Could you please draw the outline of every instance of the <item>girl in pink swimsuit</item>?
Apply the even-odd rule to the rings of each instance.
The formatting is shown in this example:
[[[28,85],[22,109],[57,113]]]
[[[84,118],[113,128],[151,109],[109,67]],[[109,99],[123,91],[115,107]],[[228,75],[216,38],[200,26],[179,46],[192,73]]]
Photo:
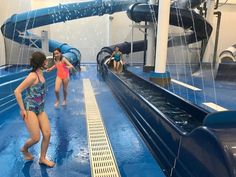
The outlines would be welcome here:
[[[56,101],[54,106],[57,107],[59,106],[60,101],[60,97],[59,95],[61,84],[63,85],[63,91],[64,99],[62,103],[63,106],[66,105],[67,101],[67,91],[69,80],[69,69],[74,69],[74,66],[64,57],[62,55],[60,48],[55,48],[53,52],[53,56],[55,63],[51,68],[47,69],[47,71],[50,71],[56,68],[57,68],[57,76],[55,82],[55,89]]]

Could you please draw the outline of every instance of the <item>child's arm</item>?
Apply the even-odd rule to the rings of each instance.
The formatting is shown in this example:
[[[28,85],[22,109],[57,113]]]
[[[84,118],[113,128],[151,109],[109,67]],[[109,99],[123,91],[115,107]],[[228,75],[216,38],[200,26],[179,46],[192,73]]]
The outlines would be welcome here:
[[[75,69],[73,65],[65,58],[62,59],[62,60],[66,65],[68,69]]]
[[[110,57],[110,61],[111,60],[115,53],[116,52],[113,52]]]
[[[47,69],[45,70],[48,72],[49,72],[56,68],[56,67],[55,63],[54,65]]]
[[[14,91],[15,96],[18,104],[20,108],[20,113],[23,119],[23,121],[26,117],[26,112],[23,101],[22,96],[22,94],[21,94],[24,90],[32,85],[36,81],[37,77],[37,76],[32,73],[30,73],[26,78]]]
[[[125,64],[125,62],[122,52],[120,52],[121,58],[122,63]]]

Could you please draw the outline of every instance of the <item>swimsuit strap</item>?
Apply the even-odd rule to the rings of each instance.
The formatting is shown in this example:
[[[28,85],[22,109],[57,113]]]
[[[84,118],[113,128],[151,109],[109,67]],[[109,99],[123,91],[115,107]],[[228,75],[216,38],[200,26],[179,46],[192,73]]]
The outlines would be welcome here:
[[[42,83],[39,77],[37,72],[35,71],[36,74],[39,82]]]

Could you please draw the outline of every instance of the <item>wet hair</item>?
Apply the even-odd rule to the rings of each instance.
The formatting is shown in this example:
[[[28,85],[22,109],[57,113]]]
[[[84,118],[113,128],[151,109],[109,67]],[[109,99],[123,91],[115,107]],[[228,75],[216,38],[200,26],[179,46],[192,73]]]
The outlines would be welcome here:
[[[32,68],[31,72],[35,72],[38,68],[42,68],[44,64],[44,62],[46,59],[46,55],[44,53],[40,52],[34,52],[31,57],[30,60],[30,65]]]
[[[60,48],[55,48],[53,51],[53,58],[55,61],[54,51],[58,51],[58,52],[62,53]],[[62,60],[62,56],[61,54],[60,61]]]

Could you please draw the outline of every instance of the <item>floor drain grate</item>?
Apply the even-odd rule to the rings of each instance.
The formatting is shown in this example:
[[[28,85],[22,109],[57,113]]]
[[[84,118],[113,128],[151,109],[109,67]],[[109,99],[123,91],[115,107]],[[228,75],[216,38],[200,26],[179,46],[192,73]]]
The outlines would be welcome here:
[[[93,90],[89,79],[83,79],[83,85],[85,101],[86,115],[87,123],[88,135],[88,139],[90,150],[90,156],[91,168],[92,176],[95,177],[120,177],[120,174],[117,165],[107,134],[101,117]]]
[[[80,66],[81,71],[83,72],[87,71],[86,66]]]

